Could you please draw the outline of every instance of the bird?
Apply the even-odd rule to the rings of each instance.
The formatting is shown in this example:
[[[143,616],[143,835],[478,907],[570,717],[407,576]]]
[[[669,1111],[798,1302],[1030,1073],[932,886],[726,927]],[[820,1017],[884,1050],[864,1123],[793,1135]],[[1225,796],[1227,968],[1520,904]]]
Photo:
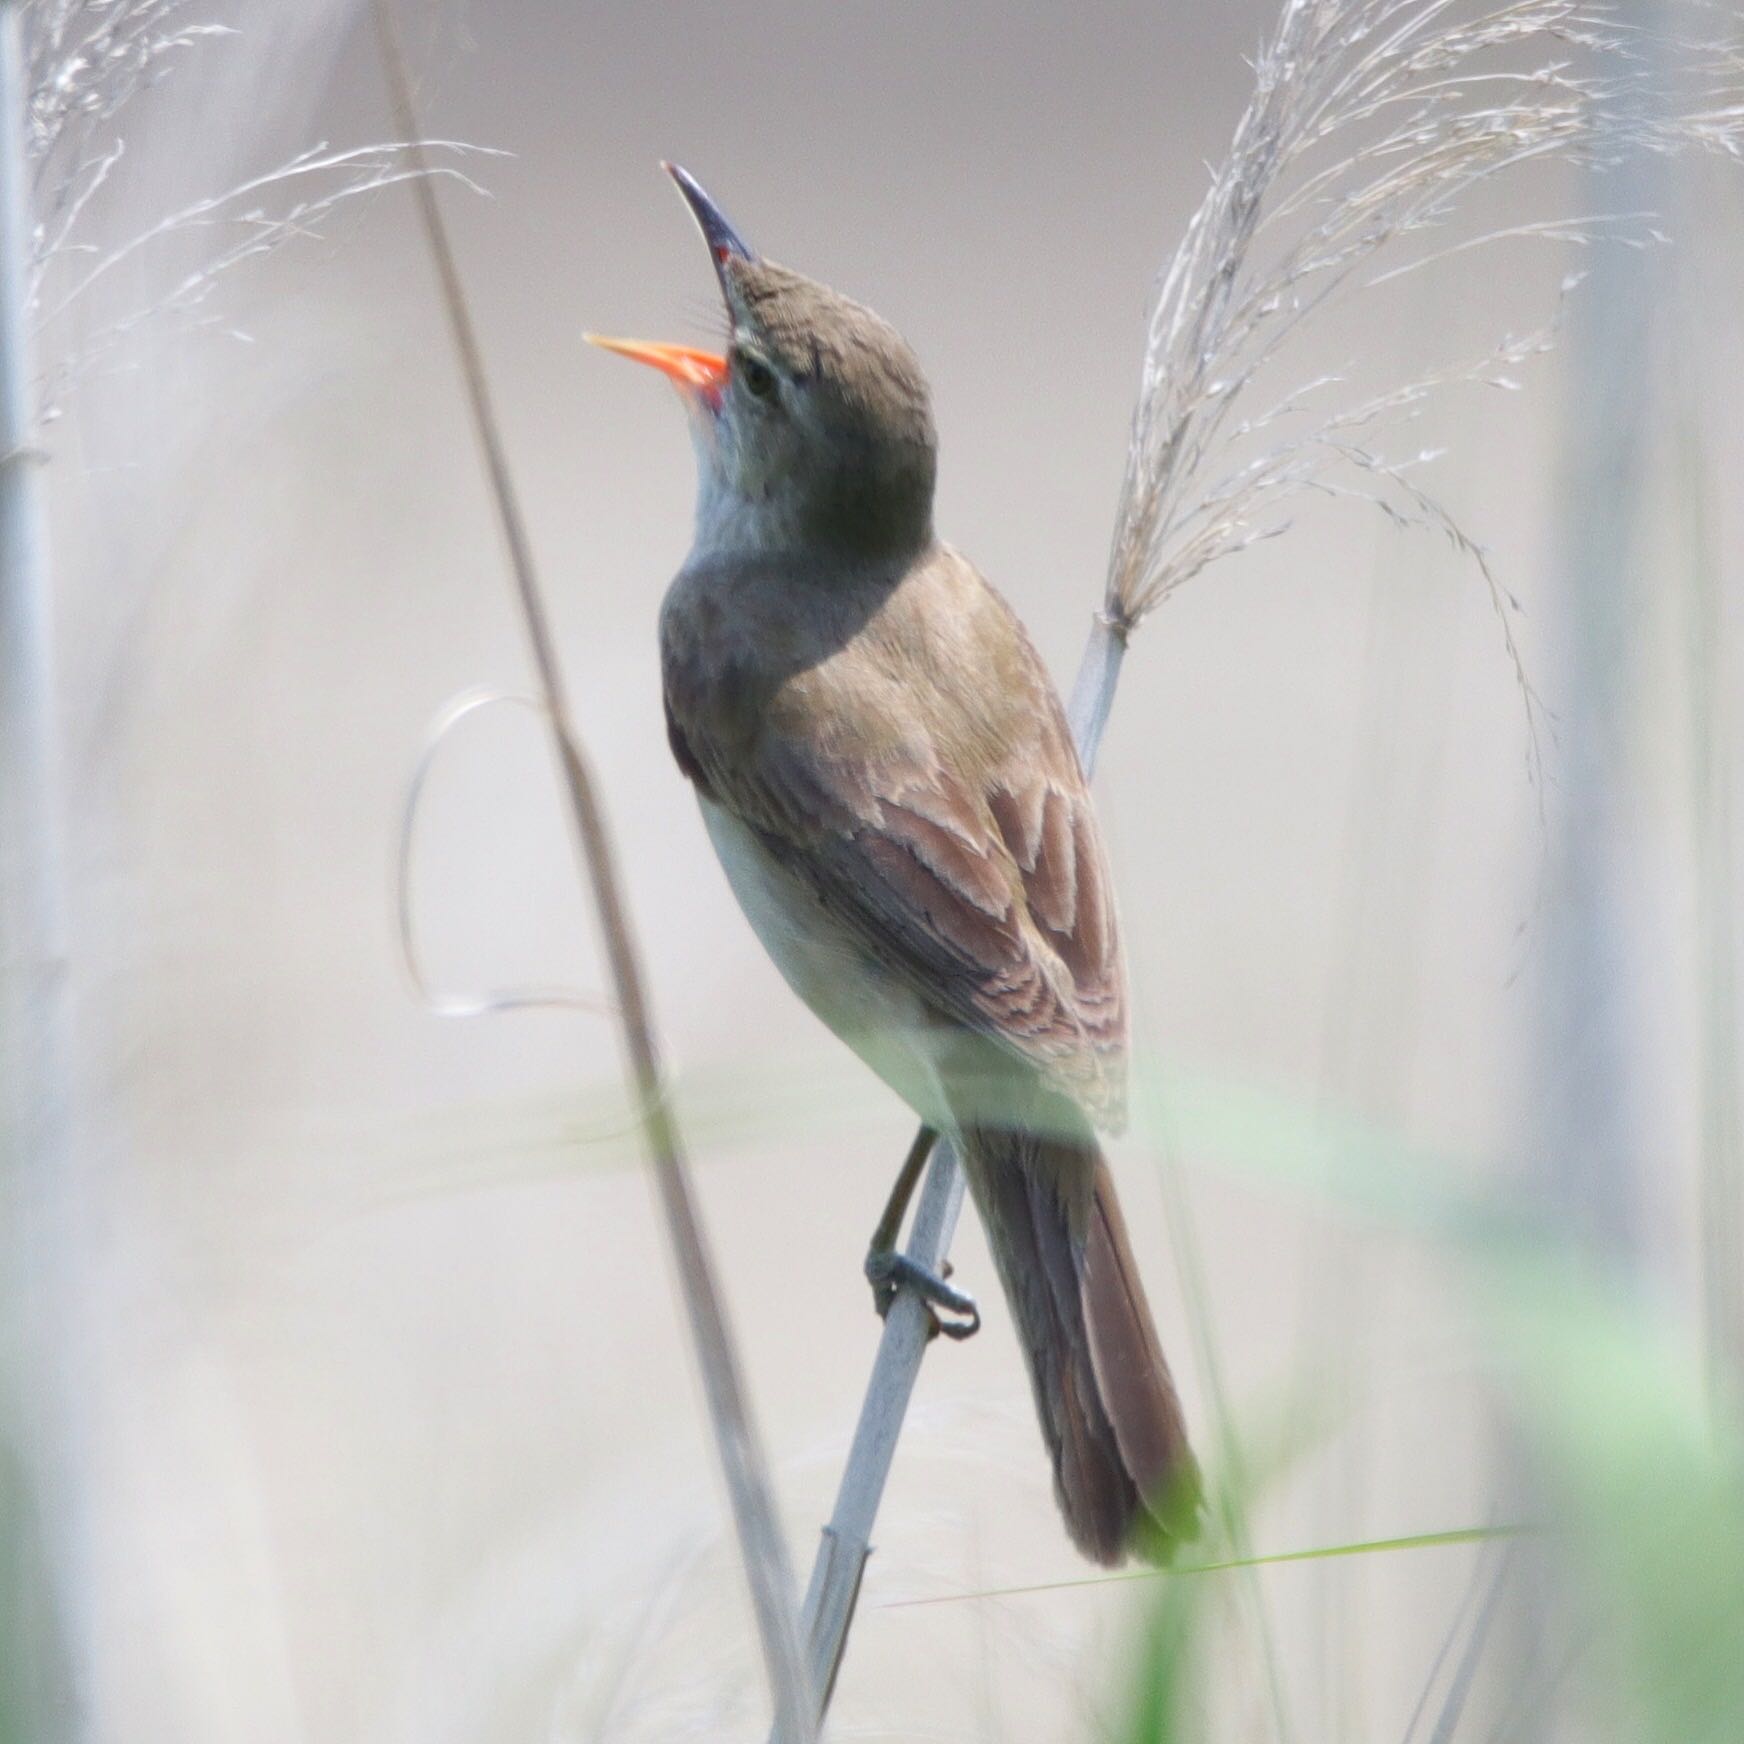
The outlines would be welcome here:
[[[1096,1563],[1165,1562],[1197,1529],[1202,1485],[1098,1132],[1122,1123],[1128,1000],[1111,877],[1085,775],[1047,671],[1011,606],[933,527],[938,442],[927,381],[912,348],[872,310],[754,251],[689,172],[666,164],[710,250],[728,324],[725,352],[588,334],[590,342],[656,368],[679,386],[699,467],[693,543],[660,608],[661,668],[668,739],[741,909],[788,984],[923,1120],[922,1139],[904,1172],[911,1187],[932,1134],[955,1140],[1023,1352],[1065,1526],[1077,1548]],[[875,1277],[971,1318],[946,1329],[966,1333],[980,1321],[972,1297],[893,1252],[902,1208],[895,1196],[874,1242]]]

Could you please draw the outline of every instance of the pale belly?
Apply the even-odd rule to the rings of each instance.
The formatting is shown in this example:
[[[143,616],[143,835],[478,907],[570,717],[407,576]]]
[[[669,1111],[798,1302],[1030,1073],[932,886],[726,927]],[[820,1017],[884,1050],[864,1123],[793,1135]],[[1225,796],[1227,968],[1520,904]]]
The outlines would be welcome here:
[[[951,1124],[940,1084],[939,1056],[948,1039],[910,991],[860,950],[826,914],[808,888],[776,863],[746,827],[721,807],[699,795],[702,814],[718,856],[741,908],[786,981],[815,1013],[932,1126]]]

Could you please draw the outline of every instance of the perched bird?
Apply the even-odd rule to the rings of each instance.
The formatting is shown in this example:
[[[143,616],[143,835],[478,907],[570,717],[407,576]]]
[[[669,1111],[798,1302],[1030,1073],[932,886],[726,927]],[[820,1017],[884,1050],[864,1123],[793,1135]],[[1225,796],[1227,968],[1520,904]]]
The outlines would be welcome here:
[[[909,345],[871,310],[753,252],[688,173],[668,165],[711,248],[731,333],[726,356],[674,345],[589,338],[660,369],[678,384],[689,409],[700,474],[693,546],[661,610],[661,651],[669,739],[740,905],[789,984],[933,1129],[955,1137],[1019,1335],[1069,1532],[1097,1562],[1165,1558],[1196,1521],[1199,1485],[1182,1418],[1095,1129],[1121,1120],[1127,1018],[1113,894],[1091,798],[1058,699],[1025,631],[1003,599],[933,529],[936,440],[927,384]],[[885,1274],[951,1308],[973,1307],[946,1283],[892,1259]]]

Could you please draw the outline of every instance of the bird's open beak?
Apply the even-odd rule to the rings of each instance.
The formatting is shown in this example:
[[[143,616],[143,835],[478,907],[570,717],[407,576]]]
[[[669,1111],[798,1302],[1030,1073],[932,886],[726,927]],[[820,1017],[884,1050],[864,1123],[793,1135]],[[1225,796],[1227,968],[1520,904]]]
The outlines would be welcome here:
[[[661,166],[674,180],[711,252],[718,274],[725,278],[722,269],[727,261],[734,258],[756,260],[755,253],[696,179],[680,166],[665,161]]]
[[[586,333],[586,342],[654,367],[672,379],[682,389],[696,392],[713,408],[718,409],[729,371],[726,359],[714,353],[676,344],[621,339]],[[722,287],[726,288],[725,263],[732,258],[755,259],[755,255],[699,183],[680,166],[666,162],[662,166],[675,181],[709,247]]]
[[[706,397],[718,399],[727,378],[728,366],[726,359],[716,354],[682,345],[617,338],[587,332],[584,337],[588,343],[653,367],[670,377],[681,387],[699,391]]]

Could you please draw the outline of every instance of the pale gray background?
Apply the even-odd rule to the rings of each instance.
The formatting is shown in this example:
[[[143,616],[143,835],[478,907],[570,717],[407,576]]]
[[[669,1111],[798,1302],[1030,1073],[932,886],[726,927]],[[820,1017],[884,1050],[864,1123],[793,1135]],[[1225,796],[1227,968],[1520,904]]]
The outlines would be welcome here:
[[[759,1687],[696,1386],[605,1020],[544,1013],[446,1024],[413,1004],[395,958],[389,875],[398,806],[428,718],[460,688],[526,682],[498,542],[403,189],[231,282],[221,307],[251,339],[158,332],[123,374],[87,384],[51,437],[76,833],[80,1009],[96,1084],[70,1244],[69,1469],[99,1736],[167,1744],[754,1736]],[[871,302],[905,331],[933,376],[943,445],[939,524],[1011,598],[1066,683],[1100,590],[1150,281],[1228,142],[1273,5],[615,7],[499,0],[434,14],[414,29],[431,131],[513,152],[471,166],[491,197],[445,191],[585,730],[616,828],[709,1223],[796,1549],[808,1561],[875,1343],[859,1257],[911,1123],[791,999],[736,913],[663,742],[653,633],[659,597],[687,545],[693,471],[679,409],[656,380],[581,344],[583,328],[706,342],[715,326],[709,265],[656,160],[686,162],[763,250]],[[1480,1177],[1510,1169],[1529,1128],[1545,846],[1519,699],[1480,580],[1440,544],[1351,510],[1307,512],[1289,536],[1199,578],[1136,642],[1097,780],[1123,901],[1146,1083],[1247,1087],[1303,1121],[1360,1119]],[[1461,1276],[1427,1243],[1189,1143],[1180,1157],[1227,1391],[1259,1438],[1331,1397],[1334,1429],[1262,1497],[1253,1530],[1263,1549],[1478,1524],[1494,1504],[1492,1457]],[[928,1358],[840,1691],[841,1736],[1060,1741],[1115,1711],[1141,1587],[1110,1587],[902,1611],[888,1599],[1075,1579],[1009,1330],[997,1307],[982,1338]],[[1691,432],[1640,559],[1631,715],[1615,723],[1633,906],[1622,953],[1638,1028],[1647,1246],[1669,1311],[1689,1311],[1693,894],[1681,505],[1704,491],[1736,631],[1740,179],[1680,180],[1678,269],[1658,279],[1658,446]],[[468,730],[434,778],[418,855],[421,927],[445,984],[603,980],[540,743],[528,722],[502,715]],[[346,142],[389,133],[371,37],[331,6],[318,26],[265,8],[137,109],[138,156],[114,234],[314,137]],[[1303,1738],[1398,1737],[1474,1554],[1444,1551],[1267,1573],[1262,1584]],[[1531,367],[1525,394],[1460,394],[1412,442],[1449,447],[1433,477],[1523,599],[1525,656],[1553,706],[1564,661],[1553,566],[1577,504],[1560,489],[1568,365]],[[1546,315],[1560,262],[1529,252],[1406,283],[1308,359],[1398,371],[1462,355]],[[1152,1139],[1114,1147],[1134,1231],[1202,1445],[1214,1441],[1206,1375],[1189,1338]],[[1262,1737],[1263,1689],[1246,1587],[1212,1576],[1227,1637],[1226,1735]],[[979,1234],[965,1228],[960,1275],[993,1290]]]

